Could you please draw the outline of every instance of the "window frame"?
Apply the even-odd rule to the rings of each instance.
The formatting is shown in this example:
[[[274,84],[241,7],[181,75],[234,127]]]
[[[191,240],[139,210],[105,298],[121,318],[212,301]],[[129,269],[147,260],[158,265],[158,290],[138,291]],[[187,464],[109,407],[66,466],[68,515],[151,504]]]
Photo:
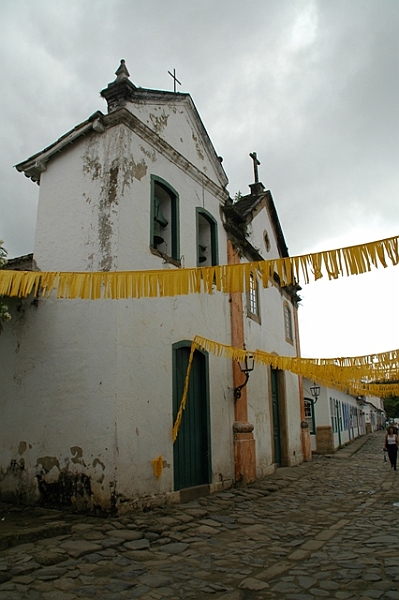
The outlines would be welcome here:
[[[151,177],[150,215],[150,248],[153,253],[167,260],[176,261],[180,266],[180,225],[179,202],[179,197],[178,193],[167,181],[160,177],[152,174]],[[156,184],[158,185],[171,197],[171,205],[170,209],[171,215],[171,253],[167,255],[154,246],[154,205]]]
[[[251,271],[249,275],[248,283],[249,287],[246,292],[247,308],[247,316],[261,325],[260,309],[259,288],[258,282],[255,284],[251,283],[256,280],[256,275]],[[256,312],[252,311],[252,307],[256,308]]]
[[[310,435],[316,435],[315,410],[314,403],[313,399],[305,397],[304,399],[305,409],[305,419],[308,424],[309,428],[309,431]],[[309,408],[310,406],[310,415],[306,415],[306,409]]]
[[[283,311],[284,325],[285,339],[287,343],[294,345],[294,335],[293,318],[293,314],[288,302],[284,300],[283,305]]]
[[[335,403],[335,399],[331,397],[329,398],[330,402],[330,415],[332,427],[332,432],[336,434],[338,430],[337,425],[337,419]]]

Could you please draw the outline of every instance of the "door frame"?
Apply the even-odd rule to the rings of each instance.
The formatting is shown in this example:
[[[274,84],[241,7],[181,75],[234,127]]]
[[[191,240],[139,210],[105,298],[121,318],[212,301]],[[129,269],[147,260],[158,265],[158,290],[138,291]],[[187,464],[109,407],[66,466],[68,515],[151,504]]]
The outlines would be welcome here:
[[[209,353],[201,349],[196,348],[195,351],[204,356],[205,380],[204,388],[205,398],[205,407],[206,411],[205,422],[207,435],[206,436],[206,447],[205,452],[207,456],[207,463],[205,469],[207,481],[204,485],[210,485],[212,481],[212,466],[211,443],[211,429],[210,406],[210,391],[209,368]],[[172,345],[172,404],[172,413],[173,423],[176,417],[174,407],[175,398],[177,398],[177,392],[176,359],[177,351],[182,348],[186,348],[190,351],[192,344],[192,340],[181,340]],[[176,482],[175,459],[175,451],[173,447],[173,483],[175,491],[183,490],[188,488],[176,488]],[[182,397],[178,398],[177,409],[178,410]],[[182,423],[184,419],[184,410],[182,416]],[[188,396],[186,401],[189,401]]]
[[[271,433],[272,447],[272,460],[278,467],[282,466],[282,447],[281,424],[280,396],[279,383],[279,374],[278,369],[274,369],[271,367],[269,371],[270,375],[270,398],[271,420],[272,429]],[[274,402],[273,395],[273,388],[275,384],[275,393],[276,397]],[[277,418],[277,430],[275,426],[275,422]],[[276,440],[278,445],[276,448]]]

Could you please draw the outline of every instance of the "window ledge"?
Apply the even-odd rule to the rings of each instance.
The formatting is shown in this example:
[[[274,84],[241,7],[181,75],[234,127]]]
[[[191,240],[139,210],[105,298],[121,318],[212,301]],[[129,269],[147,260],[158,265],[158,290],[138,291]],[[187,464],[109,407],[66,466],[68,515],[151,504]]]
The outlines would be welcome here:
[[[153,255],[158,257],[162,259],[165,263],[168,263],[173,265],[179,268],[181,268],[181,261],[177,260],[170,256],[161,252],[155,248],[150,246],[150,250]]]
[[[257,315],[249,311],[247,311],[247,317],[256,322],[260,325],[261,323],[261,318]]]

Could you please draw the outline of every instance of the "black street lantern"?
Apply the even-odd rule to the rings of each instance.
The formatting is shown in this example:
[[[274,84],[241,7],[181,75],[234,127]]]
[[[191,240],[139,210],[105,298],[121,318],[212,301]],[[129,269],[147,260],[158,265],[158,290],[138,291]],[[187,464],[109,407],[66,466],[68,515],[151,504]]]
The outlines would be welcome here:
[[[254,368],[254,357],[251,355],[245,355],[245,360],[237,361],[239,365],[241,372],[245,374],[246,378],[244,383],[234,389],[234,401],[236,402],[241,396],[241,390],[245,387],[247,383],[249,378],[249,374]]]
[[[314,383],[311,387],[310,385],[310,392],[312,396],[313,400],[313,404],[315,404],[317,401],[320,394],[320,386]]]

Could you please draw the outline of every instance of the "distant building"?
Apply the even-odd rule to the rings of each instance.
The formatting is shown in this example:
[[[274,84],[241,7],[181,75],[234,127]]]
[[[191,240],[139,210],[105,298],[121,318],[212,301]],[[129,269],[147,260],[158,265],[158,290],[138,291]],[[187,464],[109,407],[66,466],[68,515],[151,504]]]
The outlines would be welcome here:
[[[319,396],[315,403],[310,390],[313,382],[304,377],[303,384],[306,419],[309,429],[312,451],[321,454],[334,452],[340,447],[349,443],[356,438],[381,428],[385,419],[385,415],[382,399],[374,397],[356,397],[338,390],[321,386]]]
[[[52,505],[72,505],[79,509],[121,510],[158,504],[228,487],[236,481],[250,481],[273,472],[278,465],[294,465],[309,457],[309,438],[301,426],[304,416],[300,383],[297,375],[257,366],[235,404],[234,391],[245,379],[235,363],[197,350],[194,355],[187,405],[175,445],[170,434],[180,405],[191,343],[195,335],[244,348],[258,348],[281,356],[299,355],[296,287],[282,288],[275,273],[267,290],[256,286],[256,273],[252,273],[245,293],[182,296],[125,300],[73,300],[33,298],[7,300],[14,317],[1,335],[0,428],[0,497],[5,500]],[[189,94],[137,88],[131,81],[123,60],[115,81],[100,93],[108,103],[108,115],[97,112],[16,168],[40,186],[34,254],[23,267],[49,271],[121,271],[167,269],[234,263],[289,255],[271,193],[256,178],[249,194],[233,204],[226,189],[228,179]]]

